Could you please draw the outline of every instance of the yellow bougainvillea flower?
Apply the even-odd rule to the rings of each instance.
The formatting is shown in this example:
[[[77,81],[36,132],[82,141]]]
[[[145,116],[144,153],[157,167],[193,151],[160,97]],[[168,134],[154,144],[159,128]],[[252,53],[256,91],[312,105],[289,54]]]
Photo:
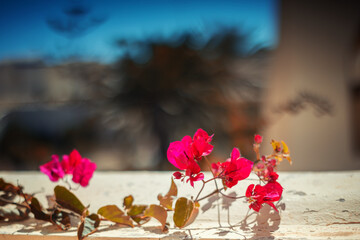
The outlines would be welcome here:
[[[279,153],[281,151],[281,147],[280,142],[276,141],[272,139],[271,142],[271,144],[275,152]]]
[[[288,160],[291,165],[292,163],[290,155],[290,152],[288,147],[284,141],[281,141],[283,147],[282,151],[283,155],[284,158]]]

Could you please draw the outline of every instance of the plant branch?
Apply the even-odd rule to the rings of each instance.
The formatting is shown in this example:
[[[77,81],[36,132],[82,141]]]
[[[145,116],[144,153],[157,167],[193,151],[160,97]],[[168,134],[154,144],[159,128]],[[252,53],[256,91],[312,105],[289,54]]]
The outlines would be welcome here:
[[[196,197],[194,201],[196,202],[198,199],[198,198],[203,190],[206,183],[203,179],[202,182],[203,183],[202,187]]]
[[[245,197],[246,196],[234,197],[230,196],[225,194],[220,191],[218,192],[223,196],[227,198],[234,199],[240,199]]]
[[[204,158],[205,159],[209,169],[211,172],[213,176],[213,178],[216,178],[215,174],[212,169],[209,161],[205,155]],[[216,181],[214,181],[215,185],[217,190],[219,191],[219,189]]]
[[[203,200],[215,194],[224,189],[225,188],[220,188],[222,189],[215,189],[214,191],[207,195],[197,200],[199,201]]]
[[[16,205],[16,206],[25,208],[29,208],[28,205],[24,205],[19,203],[13,202],[2,197],[0,197],[0,201],[4,202],[8,204]]]

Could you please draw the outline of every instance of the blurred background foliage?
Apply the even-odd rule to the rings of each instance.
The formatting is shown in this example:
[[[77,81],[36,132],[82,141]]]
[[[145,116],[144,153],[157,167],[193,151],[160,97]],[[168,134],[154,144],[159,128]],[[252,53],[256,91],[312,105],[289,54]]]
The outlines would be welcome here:
[[[52,58],[26,61],[4,62],[0,67],[2,79],[2,108],[1,157],[5,163],[4,168],[15,169],[36,169],[40,163],[47,161],[52,153],[66,153],[75,148],[85,155],[94,158],[100,169],[124,169],[129,170],[140,169],[163,170],[170,167],[166,159],[166,152],[170,141],[179,140],[186,134],[193,134],[197,128],[203,128],[211,134],[215,133],[215,143],[222,146],[217,153],[226,155],[234,144],[241,148],[244,154],[251,155],[251,147],[252,137],[260,126],[259,110],[258,106],[265,74],[258,69],[265,69],[270,54],[269,50],[260,46],[248,47],[248,33],[240,31],[238,27],[221,24],[210,25],[211,34],[193,30],[185,32],[178,32],[168,36],[154,35],[140,39],[126,38],[117,39],[114,48],[118,48],[123,54],[111,63],[90,62],[69,54],[62,59],[52,62]],[[48,17],[44,20],[52,31],[68,39],[69,43],[93,31],[107,20],[108,16],[95,13],[89,6],[81,2],[73,2],[64,8],[57,16]]]
[[[291,139],[308,140],[308,135],[298,138],[299,134],[289,131],[292,121],[287,119],[288,115],[300,115],[310,107],[317,118],[339,116],[330,89],[332,84],[323,84],[316,88],[311,83],[319,80],[309,77],[304,87],[299,87],[298,82],[307,78],[297,66],[307,66],[320,46],[324,46],[315,32],[309,37],[299,38],[299,45],[291,36],[303,36],[302,25],[308,30],[315,25],[327,30],[315,14],[307,13],[293,18],[294,22],[287,16],[298,7],[323,9],[325,20],[336,9],[343,27],[353,5],[348,0],[337,7],[320,2],[313,5],[296,1],[290,4],[283,1],[213,1],[185,2],[165,1],[126,3],[108,0],[101,4],[94,1],[60,1],[51,5],[41,0],[32,3],[21,1],[4,1],[0,3],[2,10],[0,30],[9,32],[0,48],[0,111],[0,170],[35,170],[50,159],[51,154],[67,154],[76,147],[82,155],[95,161],[101,170],[174,170],[165,157],[170,142],[181,139],[185,135],[192,135],[199,127],[214,135],[215,148],[210,161],[222,161],[228,157],[233,146],[239,147],[245,157],[253,158],[252,147],[254,133],[264,133],[280,119],[285,119],[289,124],[280,122],[279,130]],[[317,119],[295,125],[299,133],[305,133]],[[192,15],[203,20],[200,27],[188,26]],[[299,147],[294,152],[311,152],[310,148]],[[273,119],[264,114],[264,108],[275,114]],[[307,24],[295,19],[312,19],[314,24]],[[25,47],[18,41],[23,38],[29,42]],[[23,27],[27,16],[30,30]],[[311,169],[310,165],[300,166],[296,169]],[[278,25],[282,26],[283,33],[278,36]],[[305,57],[299,57],[307,51],[311,54]],[[354,130],[360,126],[355,119]],[[180,16],[179,21],[177,26],[173,21]],[[277,48],[277,38],[283,40]],[[330,90],[321,95],[321,89]],[[314,41],[305,42],[313,36]],[[257,23],[246,25],[247,21]]]
[[[12,75],[7,89],[11,87],[14,77],[19,81],[12,94],[26,94],[14,101],[2,121],[7,123],[2,135],[2,156],[11,159],[16,168],[36,168],[38,163],[45,160],[53,152],[66,152],[75,147],[85,154],[93,154],[111,159],[109,163],[99,162],[99,166],[105,169],[167,169],[171,166],[166,161],[166,151],[170,142],[181,138],[185,134],[193,134],[199,127],[216,134],[215,141],[224,146],[220,153],[227,154],[234,143],[243,149],[244,154],[250,154],[252,138],[260,124],[258,107],[263,79],[259,74],[257,69],[266,67],[269,50],[261,49],[251,54],[242,50],[242,44],[246,37],[233,28],[222,28],[201,45],[196,42],[202,36],[198,33],[185,33],[169,39],[148,39],[141,41],[118,40],[118,46],[126,53],[112,65],[71,61],[63,64],[47,66],[43,62],[2,65],[2,72]],[[18,84],[24,85],[26,79],[31,85],[20,90]],[[44,79],[33,79],[34,73]],[[245,67],[243,74],[238,67]],[[25,79],[18,75],[26,74]],[[47,77],[53,78],[52,84]]]

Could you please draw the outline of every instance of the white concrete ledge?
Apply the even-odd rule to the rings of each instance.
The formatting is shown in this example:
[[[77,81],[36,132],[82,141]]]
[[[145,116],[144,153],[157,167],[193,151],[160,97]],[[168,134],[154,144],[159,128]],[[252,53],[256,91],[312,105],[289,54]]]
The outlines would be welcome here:
[[[194,223],[183,229],[175,229],[171,220],[168,234],[162,234],[160,224],[153,219],[142,227],[126,228],[111,224],[101,227],[99,231],[88,238],[91,239],[213,239],[346,239],[360,239],[360,171],[349,171],[347,172],[279,172],[279,181],[284,188],[282,200],[278,204],[279,214],[266,205],[258,214],[252,214],[249,218],[244,219],[248,210],[248,205],[241,199],[235,201],[215,195],[200,202],[200,212]],[[131,193],[135,197],[135,204],[158,204],[157,195],[160,193],[164,194],[168,191],[170,184],[171,172],[96,172],[88,188],[76,190],[76,194],[85,205],[90,204],[90,210],[95,211],[100,207],[107,204],[115,204],[122,206],[123,198]],[[0,223],[0,239],[49,239],[60,240],[76,239],[76,227],[66,232],[60,231],[49,223],[33,219],[29,219],[24,221],[15,223]],[[51,183],[44,174],[33,172],[0,172],[0,177],[15,184],[18,182],[25,187],[25,192],[42,192],[36,195],[42,203],[46,205],[45,195],[51,194],[56,183]],[[177,181],[179,192],[178,196],[189,197],[196,194],[201,187],[201,183],[196,183],[195,190],[188,185]],[[243,181],[233,188],[228,190],[226,194],[244,195],[246,187],[254,181]],[[203,196],[215,189],[212,184],[207,184]],[[205,177],[211,177],[207,173]]]

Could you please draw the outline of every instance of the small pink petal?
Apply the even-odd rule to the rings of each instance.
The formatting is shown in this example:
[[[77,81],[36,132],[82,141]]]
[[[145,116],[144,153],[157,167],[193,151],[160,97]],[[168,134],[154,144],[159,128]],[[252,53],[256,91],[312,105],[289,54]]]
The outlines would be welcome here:
[[[81,161],[81,163],[74,169],[73,174],[73,179],[72,177],[73,182],[78,183],[82,186],[85,187],[89,184],[89,180],[92,178],[93,174],[96,169],[96,164],[92,162],[88,159],[87,158],[83,158]]]
[[[167,151],[167,155],[168,161],[172,164],[177,168],[181,170],[183,170],[187,168],[189,159],[186,153],[186,151],[185,147],[183,143],[179,141],[176,141],[171,143]]]
[[[51,181],[55,182],[64,177],[65,174],[59,161],[59,157],[56,155],[52,155],[52,159],[51,161],[40,166],[40,171],[47,175]]]
[[[183,176],[182,173],[178,172],[174,172],[176,173],[173,173],[173,175],[175,179],[179,179]]]
[[[259,144],[262,143],[263,139],[263,137],[257,134],[254,136],[254,139],[255,143]]]
[[[234,161],[240,158],[241,155],[240,152],[238,148],[233,148],[231,155],[231,161]]]

